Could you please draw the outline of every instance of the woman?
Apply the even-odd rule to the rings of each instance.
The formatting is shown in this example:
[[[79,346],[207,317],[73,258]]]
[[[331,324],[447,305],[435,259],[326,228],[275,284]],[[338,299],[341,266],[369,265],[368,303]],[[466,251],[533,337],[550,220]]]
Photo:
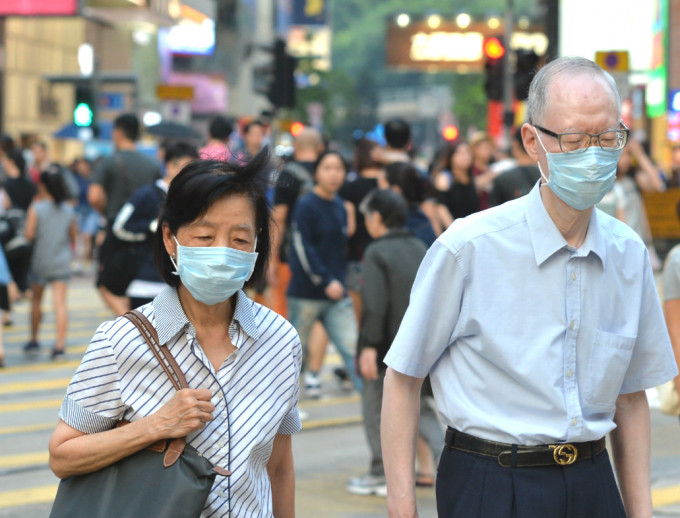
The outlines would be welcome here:
[[[488,198],[493,186],[493,182],[497,174],[491,167],[494,162],[495,146],[491,136],[482,131],[474,133],[470,139],[470,147],[473,155],[472,176],[473,176],[479,199],[479,205],[481,210],[489,208]]]
[[[77,226],[73,207],[67,203],[69,192],[58,167],[49,165],[49,169],[40,173],[36,201],[29,207],[25,231],[26,238],[34,244],[29,276],[31,281],[32,299],[31,328],[31,339],[24,347],[24,352],[39,351],[38,335],[42,317],[41,304],[46,285],[50,284],[53,292],[57,335],[51,358],[55,360],[64,358],[68,321],[67,298],[67,287],[71,274],[70,264],[71,258],[71,246],[76,242]]]
[[[356,389],[360,391],[361,383],[355,371],[354,356],[358,332],[352,301],[348,294],[346,284],[346,249],[348,233],[348,213],[344,203],[337,193],[343,184],[346,174],[346,165],[337,151],[326,151],[320,155],[313,168],[315,185],[312,190],[296,201],[292,219],[292,247],[289,260],[292,276],[287,292],[290,320],[298,331],[304,348],[310,350],[304,382],[307,396],[316,398],[321,396],[320,372],[323,365],[326,342],[309,341],[312,325],[319,320],[342,357],[349,375]]]
[[[98,470],[163,438],[187,437],[187,441],[215,465],[231,470],[231,477],[218,477],[205,504],[203,516],[220,517],[261,516],[294,517],[294,471],[290,435],[302,429],[297,407],[301,348],[296,331],[284,318],[247,298],[241,288],[255,283],[265,273],[270,250],[269,209],[258,177],[269,161],[265,150],[246,165],[202,160],[191,163],[172,181],[156,232],[155,251],[157,266],[168,287],[150,303],[140,308],[157,329],[160,339],[175,357],[191,388],[176,392],[133,324],[123,317],[100,326],[69,386],[50,445],[50,467],[61,478]],[[114,428],[121,418],[132,422],[127,426]]]
[[[438,195],[438,215],[445,229],[457,218],[461,218],[478,211],[480,207],[480,202],[477,193],[473,176],[473,156],[470,146],[465,142],[459,142],[451,146],[445,157],[443,170],[434,174],[433,183]]]
[[[354,305],[358,322],[361,315],[361,302],[360,291],[363,284],[362,265],[363,254],[366,247],[372,240],[365,226],[363,214],[358,209],[363,199],[378,186],[378,178],[383,172],[383,165],[373,159],[372,155],[379,146],[379,144],[368,139],[360,139],[355,143],[354,162],[354,173],[350,173],[339,192],[339,196],[349,203],[351,212],[355,215],[355,231],[348,241],[348,254],[347,288]]]
[[[406,227],[429,248],[437,238],[436,231],[424,208],[430,201],[426,199],[425,185],[418,171],[412,164],[403,162],[394,162],[387,166],[384,174],[379,179],[379,188],[384,189],[391,189],[402,195],[407,200],[408,208]]]

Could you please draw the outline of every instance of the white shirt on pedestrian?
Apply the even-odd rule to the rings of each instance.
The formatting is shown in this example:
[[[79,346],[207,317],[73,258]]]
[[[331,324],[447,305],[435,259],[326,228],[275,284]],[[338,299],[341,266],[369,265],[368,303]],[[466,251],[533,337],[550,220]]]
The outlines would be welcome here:
[[[385,362],[397,372],[421,378],[430,373],[437,405],[446,424],[462,432],[495,441],[527,445],[598,440],[612,430],[617,396],[654,387],[674,377],[677,372],[646,248],[631,228],[599,211],[593,210],[584,244],[578,250],[568,245],[544,207],[538,185],[527,196],[457,221],[427,251],[413,288],[409,307]]]

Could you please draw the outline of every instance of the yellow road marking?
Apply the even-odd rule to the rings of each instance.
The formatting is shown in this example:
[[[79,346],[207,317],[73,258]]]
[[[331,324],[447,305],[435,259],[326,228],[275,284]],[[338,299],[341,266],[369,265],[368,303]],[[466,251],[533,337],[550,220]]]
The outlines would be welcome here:
[[[75,369],[80,363],[80,361],[65,361],[61,362],[55,363],[54,362],[30,364],[26,365],[20,365],[2,368],[2,374],[27,373],[32,372],[39,372],[50,371],[67,368]],[[72,347],[68,347],[68,352],[77,352],[80,347],[85,351],[86,346],[74,346]]]
[[[30,402],[18,403],[0,404],[0,413],[7,413],[24,411],[29,410],[43,409],[60,408],[63,399],[54,399],[52,400],[43,400]]]
[[[332,418],[315,420],[303,421],[302,424],[302,430],[309,430],[329,427],[346,425],[353,424],[357,424],[362,422],[362,418],[359,416],[351,416],[353,417]]]
[[[652,491],[653,508],[663,507],[675,504],[680,503],[680,485],[676,485],[668,487],[659,488]]]
[[[0,492],[0,508],[18,507],[24,505],[53,502],[57,492],[58,485],[54,485],[44,486],[4,492]]]
[[[47,451],[1,456],[0,457],[0,469],[12,468],[29,466],[39,464],[47,464],[49,459],[49,455]]]
[[[70,376],[69,378],[54,379],[50,380],[34,381],[20,382],[0,384],[0,394],[5,394],[22,392],[46,390],[61,389],[65,388],[71,380]]]
[[[331,398],[315,400],[307,400],[299,402],[299,407],[302,408],[320,407],[333,405],[337,405],[356,402],[360,402],[360,396],[357,394],[341,398]]]
[[[21,426],[7,427],[0,428],[0,435],[19,434],[30,432],[50,430],[56,426],[56,421],[53,423],[46,423],[34,425]]]

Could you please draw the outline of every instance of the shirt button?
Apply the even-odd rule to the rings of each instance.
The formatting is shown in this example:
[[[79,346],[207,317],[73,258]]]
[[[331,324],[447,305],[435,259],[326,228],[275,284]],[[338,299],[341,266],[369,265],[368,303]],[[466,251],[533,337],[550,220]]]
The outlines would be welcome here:
[[[574,271],[573,273],[572,271],[571,276],[572,281],[574,281],[576,279],[576,275]]]
[[[568,370],[567,373],[566,372],[568,378],[571,378],[573,374],[572,370]]]
[[[572,426],[576,426],[578,422],[578,419],[575,417],[571,419],[571,422]]]
[[[572,330],[573,330],[575,326],[575,322],[573,320],[570,322],[569,329]]]
[[[227,498],[228,496],[228,495],[227,491],[221,490],[219,491],[218,492],[218,496],[222,497],[223,498]]]

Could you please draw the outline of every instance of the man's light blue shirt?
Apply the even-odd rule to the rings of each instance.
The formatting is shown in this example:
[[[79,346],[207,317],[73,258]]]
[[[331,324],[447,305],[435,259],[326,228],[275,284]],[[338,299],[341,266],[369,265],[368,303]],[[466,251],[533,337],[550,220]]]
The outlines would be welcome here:
[[[501,442],[527,445],[597,440],[616,427],[613,421],[617,396],[654,387],[674,377],[677,371],[646,248],[631,228],[599,211],[593,210],[584,244],[578,249],[569,246],[545,210],[538,185],[525,197],[455,222],[431,247],[421,265],[411,295],[410,305],[385,362],[397,372],[422,378],[430,371],[435,398],[445,424],[465,433]]]

